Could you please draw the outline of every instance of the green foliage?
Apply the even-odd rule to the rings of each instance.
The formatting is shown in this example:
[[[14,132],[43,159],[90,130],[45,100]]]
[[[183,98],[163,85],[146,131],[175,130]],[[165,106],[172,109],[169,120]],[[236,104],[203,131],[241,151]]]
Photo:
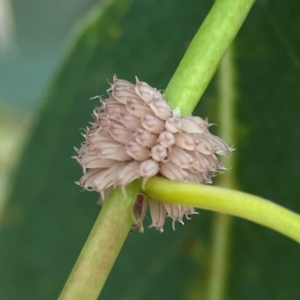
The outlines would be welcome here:
[[[2,226],[0,256],[0,299],[53,299],[58,296],[99,212],[100,208],[96,205],[97,195],[81,191],[73,182],[81,176],[80,167],[70,157],[74,155],[73,146],[78,146],[82,140],[78,129],[83,127],[91,120],[90,114],[98,100],[88,101],[89,97],[100,94],[104,95],[113,74],[132,81],[136,76],[161,90],[166,86],[193,36],[210,7],[211,1],[190,0],[188,5],[170,0],[148,0],[142,1],[116,0],[95,9],[82,25],[82,30],[48,91],[25,148],[20,163],[13,176],[14,188],[9,198]],[[257,3],[239,34],[235,44],[235,62],[237,78],[236,91],[238,95],[237,110],[238,134],[237,155],[237,180],[241,189],[274,201],[297,212],[300,211],[298,172],[300,141],[298,130],[300,107],[298,99],[300,94],[299,79],[300,44],[299,35],[299,4],[297,0],[282,1],[276,0]],[[100,298],[109,299],[199,299],[204,290],[208,274],[211,213],[202,212],[191,221],[187,221],[185,226],[178,225],[174,233],[168,221],[164,235],[150,229],[144,234],[130,233]],[[300,299],[298,284],[300,246],[278,234],[247,221],[235,219],[233,224],[228,293],[228,299],[263,300]],[[211,122],[217,122],[214,115],[217,110],[215,84],[212,83],[196,111],[202,116],[209,116]]]

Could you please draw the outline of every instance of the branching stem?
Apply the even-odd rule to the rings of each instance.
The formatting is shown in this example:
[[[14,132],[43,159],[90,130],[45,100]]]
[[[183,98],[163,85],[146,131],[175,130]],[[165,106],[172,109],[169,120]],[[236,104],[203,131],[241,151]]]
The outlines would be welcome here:
[[[119,188],[113,191],[106,200],[101,211],[73,269],[58,300],[96,300],[104,285],[125,240],[132,225],[133,221],[132,214],[134,200],[136,193],[140,190],[140,185],[137,181],[132,183],[126,187],[127,199],[124,199],[124,195]]]
[[[244,21],[252,5],[255,0],[217,0],[193,40],[168,86],[165,92],[165,97],[173,108],[180,108],[182,115],[191,114],[215,72],[221,60]],[[59,299],[64,300],[70,299],[75,300],[83,299],[92,300],[97,299],[125,239],[132,223],[132,208],[138,187],[135,183],[127,188],[128,200],[124,200],[121,192],[117,188],[107,200],[77,261]],[[147,192],[152,193],[161,189],[159,195],[164,192],[165,187],[160,184],[166,185],[168,192],[174,183],[155,178],[150,180],[147,186]],[[150,188],[156,181],[158,185],[156,189]],[[161,200],[167,200],[163,196]]]
[[[199,185],[191,183],[185,183],[171,182],[166,179],[158,177],[153,177],[147,181],[145,188],[146,194],[152,199],[156,199],[168,203],[196,207],[226,214],[246,219],[274,230],[300,243],[300,215],[289,210],[263,198],[238,191],[214,186],[203,185]]]
[[[241,27],[255,0],[217,0],[210,11],[191,43],[181,62],[168,85],[165,91],[165,96],[173,108],[180,108],[182,115],[186,115],[191,114],[199,101],[211,79],[215,73],[221,60]]]

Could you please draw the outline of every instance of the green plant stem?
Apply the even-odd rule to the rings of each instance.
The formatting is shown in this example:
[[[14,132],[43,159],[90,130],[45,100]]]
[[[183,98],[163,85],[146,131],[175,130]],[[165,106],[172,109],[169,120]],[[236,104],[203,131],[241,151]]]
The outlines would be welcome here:
[[[145,193],[152,199],[156,199],[168,203],[195,207],[213,211],[243,218],[272,229],[300,243],[300,215],[299,215],[268,200],[252,195],[238,191],[219,187],[189,183],[172,182],[166,179],[158,177],[153,177],[148,180],[145,187]]]
[[[177,69],[166,89],[164,94],[166,99],[169,101],[173,108],[180,108],[182,115],[190,114],[194,109],[199,101],[216,70],[221,60],[238,32],[255,0],[217,0],[210,11],[199,30],[196,34]]]
[[[228,278],[228,258],[230,246],[230,234],[232,221],[232,217],[229,215],[219,213],[215,213],[213,219],[212,238],[209,265],[209,270],[207,284],[206,300],[219,300],[226,299],[225,295],[226,291],[226,285]]]
[[[228,259],[230,248],[230,235],[231,231],[232,217],[224,214],[216,213],[213,218],[212,239],[211,255],[208,274],[206,300],[221,300],[226,299],[226,290],[229,268]],[[236,125],[235,122],[236,119],[235,114],[236,88],[235,79],[234,56],[234,45],[231,45],[220,65],[217,75],[218,107],[218,116],[217,121],[219,126],[217,127],[219,135],[230,145],[237,143],[235,132]],[[225,165],[230,166],[230,170],[218,177],[218,185],[224,187],[233,189],[236,188],[235,175],[235,161],[236,155],[233,155],[223,160]]]
[[[109,274],[133,223],[132,212],[135,196],[140,188],[139,182],[134,182],[126,187],[127,197],[126,200],[123,194],[119,188],[113,191],[106,200],[100,213],[72,271],[58,300],[96,300]]]
[[[192,42],[187,52],[171,80],[165,92],[165,97],[173,108],[179,107],[182,114],[190,114],[195,107],[213,75],[220,61],[240,28],[252,5],[255,0],[217,0]],[[139,187],[135,184],[127,188],[128,197],[126,201],[118,189],[106,200],[102,210],[60,296],[60,300],[70,299],[74,300],[85,299],[92,300],[97,298],[106,280],[130,228],[132,221],[132,211],[135,195]],[[151,178],[150,182],[154,182]]]

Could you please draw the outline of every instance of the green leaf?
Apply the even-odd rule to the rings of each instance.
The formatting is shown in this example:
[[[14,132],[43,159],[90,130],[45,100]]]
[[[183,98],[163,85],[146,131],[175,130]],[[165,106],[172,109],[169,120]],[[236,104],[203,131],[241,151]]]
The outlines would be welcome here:
[[[0,259],[0,298],[12,300],[23,299],[55,299],[61,290],[84,243],[100,209],[96,204],[97,197],[95,193],[82,192],[74,183],[81,175],[81,169],[71,157],[74,153],[72,146],[79,146],[82,140],[79,129],[84,127],[91,119],[90,115],[94,106],[98,104],[97,100],[89,101],[90,97],[104,94],[113,75],[133,81],[135,76],[160,89],[164,89],[210,6],[212,2],[191,0],[185,5],[178,1],[164,0],[107,1],[95,9],[79,27],[80,32],[46,95],[17,169],[13,176],[14,188],[9,198],[2,224]],[[299,24],[299,2],[274,0],[257,3],[243,27],[235,43],[235,53],[238,133],[236,137],[237,180],[240,188],[246,191],[272,200],[295,211],[300,212],[298,173],[300,145],[298,129],[300,109],[299,100],[300,89],[299,85],[300,71],[297,63],[300,59]],[[210,222],[211,212],[201,212],[184,226],[178,225],[174,233],[168,221],[163,234],[147,229],[144,235],[135,232],[129,235],[100,299],[198,299],[203,297],[209,264]],[[228,299],[286,300],[299,298],[298,278],[300,273],[300,246],[277,233],[246,221],[235,219],[232,228],[228,295]],[[212,83],[196,111],[213,122],[217,122],[217,91]],[[146,226],[151,222],[146,219]]]
[[[299,87],[300,72],[299,65],[295,62],[300,59],[299,20],[300,6],[299,1],[290,1],[266,1],[255,8],[241,31],[236,44],[238,50],[236,62],[239,86],[239,97],[237,118],[242,132],[240,145],[237,150],[238,179],[243,190],[270,199],[296,212],[300,212],[298,173],[300,142],[298,131],[300,110],[299,99],[300,85]],[[230,299],[298,299],[300,295],[297,278],[300,274],[300,263],[297,258],[300,254],[300,246],[292,241],[276,233],[247,222],[236,220],[233,231],[234,241],[232,251],[231,277]]]

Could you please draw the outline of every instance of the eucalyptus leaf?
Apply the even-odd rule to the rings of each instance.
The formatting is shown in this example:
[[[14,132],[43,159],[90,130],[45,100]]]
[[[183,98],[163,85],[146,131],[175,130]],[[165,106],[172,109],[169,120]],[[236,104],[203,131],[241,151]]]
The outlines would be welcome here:
[[[2,226],[0,266],[1,270],[0,299],[54,299],[58,296],[100,210],[96,193],[81,192],[74,183],[81,175],[80,167],[70,157],[75,154],[72,148],[82,142],[79,129],[84,127],[91,119],[90,115],[98,100],[89,101],[89,97],[105,94],[113,75],[133,81],[135,76],[160,89],[164,89],[198,28],[211,6],[212,2],[191,0],[186,4],[169,0],[148,0],[142,1],[116,0],[103,2],[77,27],[78,35],[44,98],[19,164],[13,175],[13,189],[8,201]],[[299,122],[300,69],[297,63],[300,59],[299,20],[299,5],[297,0],[281,1],[275,0],[257,3],[240,32],[235,44],[235,62],[237,78],[235,89],[238,96],[237,109],[237,121],[239,125],[236,131],[237,180],[240,189],[272,200],[300,213],[298,170],[300,145]],[[171,228],[171,222],[167,222],[164,234],[148,229],[143,235],[136,232],[130,233],[100,298],[101,299],[204,299],[205,284],[208,277],[211,212],[201,212],[184,226],[178,225],[174,233]],[[267,229],[243,220],[234,219],[231,241],[228,299],[281,299],[299,299],[300,245]],[[216,85],[212,83],[195,112],[215,123],[218,107]],[[145,226],[151,222],[146,218]]]

